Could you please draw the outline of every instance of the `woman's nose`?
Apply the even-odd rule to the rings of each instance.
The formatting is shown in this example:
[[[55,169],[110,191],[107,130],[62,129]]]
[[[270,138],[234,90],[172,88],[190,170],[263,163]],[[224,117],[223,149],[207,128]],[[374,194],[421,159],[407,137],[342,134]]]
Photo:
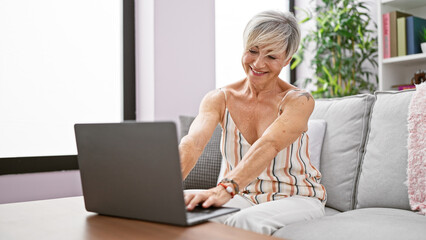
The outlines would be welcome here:
[[[258,56],[255,60],[253,64],[255,66],[253,67],[260,68],[264,67],[264,62],[262,57],[260,56]]]

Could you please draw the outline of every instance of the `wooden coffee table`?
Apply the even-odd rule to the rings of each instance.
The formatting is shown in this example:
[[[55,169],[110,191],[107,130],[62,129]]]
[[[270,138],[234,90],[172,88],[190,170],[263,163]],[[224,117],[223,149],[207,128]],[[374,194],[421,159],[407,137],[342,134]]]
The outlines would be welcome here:
[[[247,240],[256,239],[279,239],[274,237],[259,234],[231,227],[217,223],[209,222],[190,227],[183,227],[119,218],[104,216],[85,211],[83,197],[71,197],[58,199],[27,202],[22,203],[0,204],[0,239],[12,239],[16,240],[25,239],[70,239],[74,240],[87,239],[100,239],[104,240],[113,239],[165,239],[169,240],[178,239],[193,240],[226,239],[243,239]]]

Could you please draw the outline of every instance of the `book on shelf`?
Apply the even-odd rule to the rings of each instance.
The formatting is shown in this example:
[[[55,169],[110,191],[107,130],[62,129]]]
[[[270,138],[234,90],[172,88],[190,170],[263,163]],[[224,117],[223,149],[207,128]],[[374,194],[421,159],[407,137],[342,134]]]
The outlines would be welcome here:
[[[391,11],[393,12],[386,13],[382,15],[383,29],[383,58],[395,57],[398,56],[398,48],[397,27],[397,20],[398,18],[411,16],[411,14],[404,13],[399,11]]]
[[[391,57],[390,42],[390,13],[386,13],[382,15],[383,31],[383,57],[384,59],[389,58]]]
[[[406,31],[407,51],[407,55],[421,53],[422,51],[420,46],[422,42],[421,36],[421,32],[423,28],[426,28],[426,19],[421,18],[413,16],[411,16],[406,18]]]
[[[397,19],[397,41],[398,47],[397,45],[398,52],[398,56],[403,56],[407,55],[406,44],[406,19],[405,17],[401,17]]]
[[[397,28],[397,19],[403,17],[408,17],[412,15],[410,14],[409,14],[397,11],[392,11],[394,12],[390,12],[390,40],[391,46],[390,44],[391,53],[391,57],[397,57],[398,55],[398,47]]]

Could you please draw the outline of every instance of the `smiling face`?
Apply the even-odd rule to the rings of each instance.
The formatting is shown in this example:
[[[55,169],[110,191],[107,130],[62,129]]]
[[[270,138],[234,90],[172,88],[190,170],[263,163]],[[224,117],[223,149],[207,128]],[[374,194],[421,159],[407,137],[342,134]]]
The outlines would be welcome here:
[[[278,77],[283,67],[284,67],[289,63],[291,59],[287,60],[285,53],[274,53],[273,49],[266,47],[253,46],[248,49],[244,53],[242,57],[242,64],[245,72],[249,81],[254,84],[259,84],[264,85],[278,80]]]
[[[297,51],[300,40],[300,30],[296,18],[290,12],[270,11],[264,11],[254,16],[247,24],[243,34],[244,47],[245,51],[242,58],[242,64],[247,76],[249,82],[263,88],[270,84],[279,81],[278,77],[283,67],[289,63],[293,55]]]

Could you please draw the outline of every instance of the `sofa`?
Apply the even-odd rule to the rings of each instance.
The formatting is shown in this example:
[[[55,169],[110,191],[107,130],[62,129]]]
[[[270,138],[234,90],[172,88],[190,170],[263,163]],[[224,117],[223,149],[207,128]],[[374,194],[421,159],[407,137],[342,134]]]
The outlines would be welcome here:
[[[407,178],[407,158],[408,154],[407,145],[408,133],[407,126],[408,108],[415,90],[395,92],[381,92],[329,99],[318,99],[310,121],[321,119],[327,123],[320,150],[319,166],[322,176],[321,182],[326,188],[328,196],[325,211],[325,216],[319,219],[295,223],[284,227],[276,231],[272,236],[288,239],[393,239],[426,239],[426,216],[420,214],[411,210],[406,182]],[[222,161],[219,148],[221,128],[218,126],[198,162],[184,183],[186,189],[196,188],[205,189],[216,185]],[[194,117],[180,117],[181,137],[186,134]]]

